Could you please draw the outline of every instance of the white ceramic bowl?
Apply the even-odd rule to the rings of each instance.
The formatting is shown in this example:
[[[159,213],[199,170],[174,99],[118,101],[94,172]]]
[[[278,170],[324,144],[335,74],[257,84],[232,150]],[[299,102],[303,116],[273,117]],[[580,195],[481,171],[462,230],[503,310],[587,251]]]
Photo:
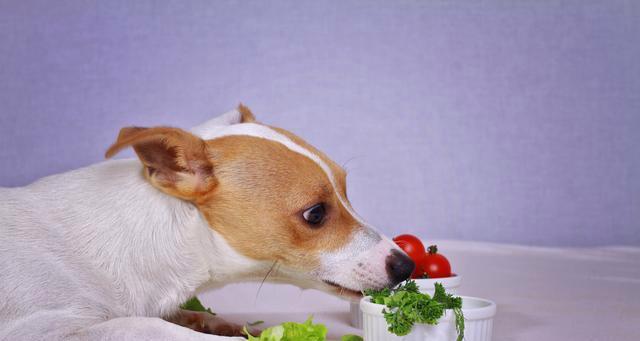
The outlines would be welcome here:
[[[436,282],[441,283],[444,287],[447,293],[456,294],[457,288],[461,285],[462,277],[454,273],[451,277],[440,278],[420,279],[414,279],[419,288],[421,292],[431,295],[435,292],[435,286],[434,286]]]
[[[404,336],[397,336],[389,332],[382,311],[385,307],[384,305],[376,304],[370,302],[370,297],[364,297],[360,303],[360,307],[363,313],[363,338],[367,341],[455,341],[457,337],[455,326],[455,317],[452,310],[447,310],[437,325],[416,324],[410,333]],[[496,304],[489,300],[473,297],[461,296],[463,301],[462,309],[465,319],[465,341],[491,341],[492,337],[493,321],[496,311]]]
[[[460,285],[462,280],[461,276],[454,274],[453,276],[444,278],[426,279],[414,279],[422,292],[432,295],[435,289],[434,284],[437,282],[441,283],[444,287],[447,293],[456,294],[457,289]],[[360,310],[360,302],[350,302],[350,319],[351,325],[357,328],[362,328],[362,313]]]

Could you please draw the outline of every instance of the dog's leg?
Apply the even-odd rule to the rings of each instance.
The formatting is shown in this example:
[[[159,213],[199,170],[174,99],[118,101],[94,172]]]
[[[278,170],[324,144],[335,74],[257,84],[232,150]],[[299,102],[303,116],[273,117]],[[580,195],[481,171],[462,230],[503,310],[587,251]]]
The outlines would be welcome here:
[[[197,332],[166,321],[159,318],[139,317],[125,317],[110,320],[90,326],[68,336],[65,340],[81,341],[98,340],[107,340],[111,341],[132,340],[167,341],[172,341],[176,340],[185,341],[247,341],[242,337],[231,337],[211,335]]]
[[[198,312],[186,310],[180,310],[180,312],[165,320],[193,330],[203,333],[225,336],[245,336],[242,332],[243,326],[233,323],[228,322],[218,316],[205,312]],[[253,335],[257,335],[261,332],[249,328],[249,332]]]

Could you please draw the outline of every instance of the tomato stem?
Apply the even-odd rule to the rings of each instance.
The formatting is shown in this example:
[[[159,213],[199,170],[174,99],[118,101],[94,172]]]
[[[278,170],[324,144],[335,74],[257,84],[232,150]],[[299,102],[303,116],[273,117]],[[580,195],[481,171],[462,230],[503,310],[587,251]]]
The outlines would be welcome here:
[[[429,246],[427,250],[429,254],[436,254],[438,251],[437,245],[432,245],[430,246]]]

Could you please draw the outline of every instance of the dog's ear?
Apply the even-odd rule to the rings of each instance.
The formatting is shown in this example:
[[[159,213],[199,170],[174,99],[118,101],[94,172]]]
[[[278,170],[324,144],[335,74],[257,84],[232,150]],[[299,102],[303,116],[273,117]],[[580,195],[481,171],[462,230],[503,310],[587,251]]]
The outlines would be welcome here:
[[[198,196],[212,190],[216,183],[213,173],[213,166],[209,158],[208,151],[205,141],[194,135],[178,128],[160,127],[151,128],[127,127],[121,129],[117,140],[107,151],[105,155],[108,159],[124,148],[132,146],[144,166],[145,175],[153,185],[164,192],[186,200],[194,201]]]
[[[243,104],[239,104],[238,108],[211,119],[191,129],[192,133],[202,138],[207,139],[213,137],[220,129],[230,125],[242,123],[255,123],[256,121],[255,117],[248,107],[244,106]]]
[[[240,114],[241,119],[241,123],[251,123],[256,122],[255,116],[254,115],[249,108],[241,103],[240,103],[237,109],[237,110]]]

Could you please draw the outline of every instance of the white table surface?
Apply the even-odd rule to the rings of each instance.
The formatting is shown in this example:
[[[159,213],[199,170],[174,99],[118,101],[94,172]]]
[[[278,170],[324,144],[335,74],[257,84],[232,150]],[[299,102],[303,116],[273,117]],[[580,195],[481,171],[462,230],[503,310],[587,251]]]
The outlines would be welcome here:
[[[459,241],[438,241],[439,250],[449,258],[454,272],[463,276],[459,294],[487,298],[497,302],[498,310],[494,324],[494,340],[640,340],[640,248],[630,247],[568,248],[548,248]],[[264,320],[268,326],[286,321],[304,321],[308,315],[314,315],[314,321],[323,323],[329,328],[329,338],[336,339],[346,333],[361,334],[359,330],[349,326],[349,304],[337,298],[314,290],[303,290],[287,285],[265,284],[257,295],[258,283],[244,283],[232,285],[200,295],[201,300],[226,319],[239,323]]]

